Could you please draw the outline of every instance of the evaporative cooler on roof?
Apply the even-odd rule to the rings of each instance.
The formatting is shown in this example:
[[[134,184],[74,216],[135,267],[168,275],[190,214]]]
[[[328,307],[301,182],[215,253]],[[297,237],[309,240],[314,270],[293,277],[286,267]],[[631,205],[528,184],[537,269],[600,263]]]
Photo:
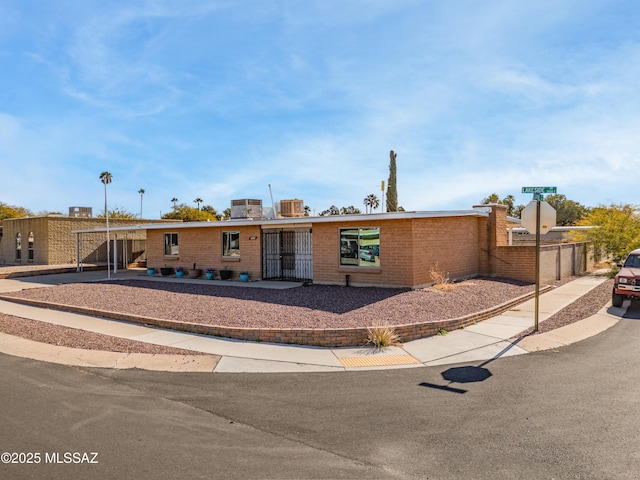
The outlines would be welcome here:
[[[262,200],[252,199],[231,200],[231,219],[261,219],[263,215],[262,208]]]

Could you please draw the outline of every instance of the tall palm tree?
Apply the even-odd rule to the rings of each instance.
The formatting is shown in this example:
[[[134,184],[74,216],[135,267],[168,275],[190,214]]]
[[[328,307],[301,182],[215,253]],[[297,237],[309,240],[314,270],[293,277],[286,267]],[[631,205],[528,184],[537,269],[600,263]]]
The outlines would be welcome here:
[[[366,212],[368,207],[369,213],[372,213],[373,209],[379,208],[380,202],[378,198],[375,194],[369,194],[368,196],[364,198],[365,212]]]
[[[106,236],[107,258],[107,267],[108,277],[110,280],[110,246],[109,223],[109,216],[107,198],[107,184],[112,183],[112,176],[109,171],[105,171],[100,174],[99,178],[104,185],[105,203],[106,230]]]
[[[142,210],[143,200],[143,196],[145,192],[145,190],[143,189],[141,189],[137,192],[140,194],[141,198],[140,216],[141,220],[142,218],[142,214],[143,208]]]
[[[200,205],[203,201],[204,200],[199,197],[198,197],[193,201],[196,203],[197,203],[198,210],[200,210]]]
[[[171,200],[172,203],[173,201],[173,207],[175,211],[177,207],[178,198],[174,197]]]

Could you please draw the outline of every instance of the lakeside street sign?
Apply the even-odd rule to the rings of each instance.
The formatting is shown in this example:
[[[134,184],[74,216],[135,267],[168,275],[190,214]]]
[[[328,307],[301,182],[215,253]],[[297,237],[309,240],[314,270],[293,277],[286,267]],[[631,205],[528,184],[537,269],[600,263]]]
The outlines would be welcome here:
[[[554,194],[557,193],[557,187],[522,187],[522,193],[550,193]]]

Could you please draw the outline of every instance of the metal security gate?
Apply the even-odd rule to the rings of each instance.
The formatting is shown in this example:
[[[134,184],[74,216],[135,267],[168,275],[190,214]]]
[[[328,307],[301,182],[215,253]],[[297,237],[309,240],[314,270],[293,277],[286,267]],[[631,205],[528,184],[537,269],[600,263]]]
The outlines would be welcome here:
[[[312,281],[313,272],[311,231],[264,231],[262,236],[263,254],[263,279],[298,281]]]

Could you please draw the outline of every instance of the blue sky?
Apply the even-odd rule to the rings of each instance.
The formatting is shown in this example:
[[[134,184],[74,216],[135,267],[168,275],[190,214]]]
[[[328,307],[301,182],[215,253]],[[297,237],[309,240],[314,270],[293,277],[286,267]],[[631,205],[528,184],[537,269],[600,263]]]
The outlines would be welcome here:
[[[410,210],[467,209],[489,194],[515,195],[517,203],[527,204],[532,195],[520,193],[523,186],[557,186],[558,192],[587,206],[615,203],[639,204],[640,130],[640,3],[636,1],[563,0],[499,1],[488,0],[196,1],[0,0],[0,201],[37,211],[67,211],[69,206],[89,206],[101,212],[105,200],[99,173],[110,171],[109,205],[140,213],[140,188],[144,189],[143,217],[156,218],[171,210],[173,196],[190,205],[197,196],[220,211],[228,207],[231,199],[258,198],[270,206],[269,183],[275,200],[300,198],[317,213],[331,206],[355,205],[364,211],[363,200],[371,192],[381,197],[380,182],[388,178],[389,150],[397,151],[399,204]]]

